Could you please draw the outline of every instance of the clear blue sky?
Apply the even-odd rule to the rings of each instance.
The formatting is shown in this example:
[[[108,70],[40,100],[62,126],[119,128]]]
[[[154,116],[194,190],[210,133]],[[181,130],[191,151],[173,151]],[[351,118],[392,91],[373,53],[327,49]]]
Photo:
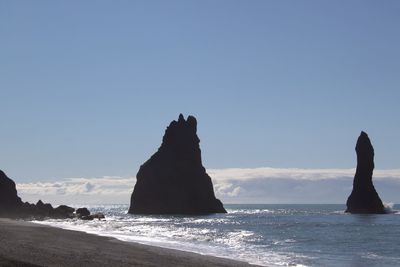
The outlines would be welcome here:
[[[209,168],[246,167],[350,168],[355,166],[355,143],[361,129],[367,131],[375,147],[377,169],[400,168],[400,1],[0,1],[0,168],[17,181],[46,180],[69,177],[91,177],[108,175],[134,176],[140,166],[159,146],[166,126],[181,113],[197,116],[204,166]]]

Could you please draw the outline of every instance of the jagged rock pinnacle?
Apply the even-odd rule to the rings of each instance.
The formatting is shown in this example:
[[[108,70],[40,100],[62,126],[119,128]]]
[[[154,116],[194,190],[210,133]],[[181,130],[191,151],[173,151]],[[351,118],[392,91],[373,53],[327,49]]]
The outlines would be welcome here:
[[[141,166],[137,175],[137,181],[131,199],[131,205],[128,213],[145,214],[194,214],[225,213],[222,203],[215,196],[211,179],[206,172],[201,160],[201,151],[199,145],[200,140],[197,135],[197,121],[195,117],[189,115],[186,121],[181,113],[177,121],[172,121],[167,128],[163,137],[163,141],[157,152],[147,161]]]

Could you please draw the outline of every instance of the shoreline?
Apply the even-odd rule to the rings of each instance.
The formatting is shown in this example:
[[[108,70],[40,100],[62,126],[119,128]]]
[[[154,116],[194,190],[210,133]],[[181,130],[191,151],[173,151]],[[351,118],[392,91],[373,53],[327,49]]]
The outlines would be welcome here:
[[[229,259],[166,248],[159,247],[132,242],[125,242],[112,237],[101,236],[84,232],[59,228],[41,224],[19,220],[0,218],[0,265],[13,266],[133,266],[230,266],[256,266],[248,263]]]

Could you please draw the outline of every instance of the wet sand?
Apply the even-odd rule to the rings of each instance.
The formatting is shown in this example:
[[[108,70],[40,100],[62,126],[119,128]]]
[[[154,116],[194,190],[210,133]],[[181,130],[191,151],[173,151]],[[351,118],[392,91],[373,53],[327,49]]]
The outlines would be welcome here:
[[[129,242],[124,242],[113,238],[98,236],[81,232],[68,230],[22,221],[0,218],[0,266],[112,266],[222,266],[253,266],[246,263],[232,260],[169,249],[162,248]]]

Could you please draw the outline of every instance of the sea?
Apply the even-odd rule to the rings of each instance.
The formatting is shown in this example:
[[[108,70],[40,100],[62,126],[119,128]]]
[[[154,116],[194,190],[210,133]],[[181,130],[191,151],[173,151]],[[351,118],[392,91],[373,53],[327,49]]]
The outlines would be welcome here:
[[[92,213],[100,212],[105,214],[106,220],[85,221],[77,219],[34,221],[38,223],[100,235],[113,237],[124,241],[133,242],[162,247],[239,260],[254,264],[265,266],[350,266],[358,267],[373,266],[400,266],[400,209],[400,205],[391,205],[391,214],[379,215],[352,215],[344,212],[346,206],[333,204],[327,205],[267,205],[261,204],[245,205],[224,205],[229,213],[200,216],[131,215],[127,213],[129,205],[106,205],[86,206]]]

